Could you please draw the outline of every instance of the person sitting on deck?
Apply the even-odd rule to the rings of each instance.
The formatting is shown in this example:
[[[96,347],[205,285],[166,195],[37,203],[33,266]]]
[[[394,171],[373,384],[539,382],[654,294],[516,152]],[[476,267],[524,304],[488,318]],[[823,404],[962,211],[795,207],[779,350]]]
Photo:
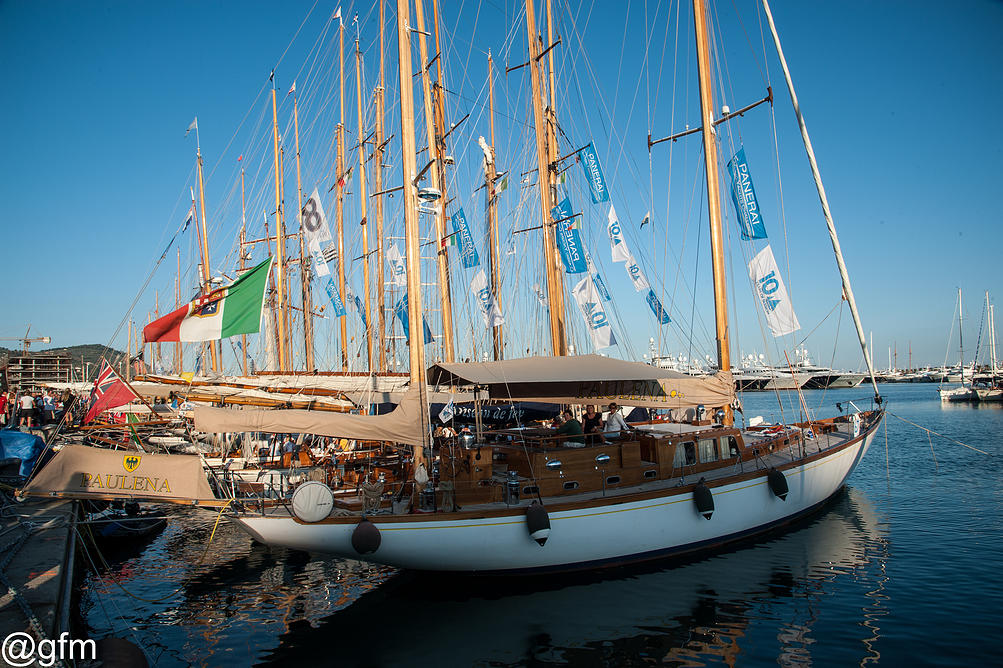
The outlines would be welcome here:
[[[614,438],[627,438],[630,436],[624,433],[635,429],[627,424],[620,413],[620,408],[614,401],[608,405],[609,415],[606,420],[605,433]]]
[[[561,436],[565,436],[564,445],[570,447],[584,447],[584,431],[580,422],[574,418],[572,412],[567,408],[563,413],[564,423],[556,430],[555,435]]]

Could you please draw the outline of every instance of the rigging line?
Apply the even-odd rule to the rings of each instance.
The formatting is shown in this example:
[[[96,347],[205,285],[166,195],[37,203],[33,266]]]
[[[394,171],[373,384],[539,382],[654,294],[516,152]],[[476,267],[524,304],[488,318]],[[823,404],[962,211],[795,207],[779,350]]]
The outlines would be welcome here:
[[[741,14],[734,0],[731,1],[740,25],[745,36],[751,52],[753,56],[753,61],[756,65],[764,82],[768,85],[767,80],[768,79],[756,57],[758,55],[751,41],[751,39],[742,19]],[[764,61],[765,59],[765,49],[764,51]]]
[[[839,316],[836,327],[832,353],[829,366],[830,376],[831,377],[834,364],[840,330],[841,321],[843,310],[843,301],[841,298],[839,304],[840,305]],[[819,408],[822,406],[826,395],[829,389],[829,383],[827,382],[820,397]]]
[[[667,266],[669,243],[669,226],[671,219],[671,190],[673,167],[674,143],[670,141],[666,181],[667,185],[665,190],[666,194],[665,215],[663,229],[663,243],[662,266]],[[658,78],[656,76],[655,108],[651,111],[653,115],[657,110],[661,83],[661,76],[665,61],[665,50],[667,43],[671,13],[671,3],[666,18],[666,27],[660,59]],[[677,68],[673,67],[670,112],[670,123],[674,122]],[[677,60],[678,44],[679,16],[679,7],[681,0],[676,1],[676,27],[673,62]],[[675,283],[671,300],[674,303],[678,283],[681,261],[677,266]],[[683,235],[685,248],[685,235],[690,221],[686,221]],[[659,343],[659,354],[661,354],[662,337],[660,332]],[[652,230],[653,248],[654,246],[654,226]],[[692,210],[692,194],[689,208]],[[649,164],[651,159],[651,153],[649,149]]]
[[[936,435],[949,441],[988,456],[993,456],[992,453],[979,449],[955,439],[918,424],[889,411],[886,411],[888,415],[895,417],[900,420],[931,434]]]

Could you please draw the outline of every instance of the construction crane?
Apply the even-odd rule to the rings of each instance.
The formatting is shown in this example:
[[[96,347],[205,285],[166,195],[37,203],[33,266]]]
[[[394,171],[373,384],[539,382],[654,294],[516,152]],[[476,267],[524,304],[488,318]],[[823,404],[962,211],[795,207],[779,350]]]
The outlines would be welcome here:
[[[29,337],[31,326],[31,324],[29,324],[24,337],[6,338],[0,338],[0,341],[20,341],[22,345],[22,353],[27,355],[31,343],[42,343],[47,344],[51,342],[51,338],[47,336],[41,337]]]

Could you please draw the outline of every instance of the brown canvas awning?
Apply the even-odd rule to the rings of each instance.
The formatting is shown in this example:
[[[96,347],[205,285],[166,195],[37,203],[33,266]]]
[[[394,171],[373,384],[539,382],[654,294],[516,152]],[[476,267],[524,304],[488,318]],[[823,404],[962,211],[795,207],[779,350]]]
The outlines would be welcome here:
[[[459,385],[474,384],[488,387],[491,399],[550,402],[573,404],[603,404],[613,401],[621,404],[651,408],[686,409],[702,405],[709,409],[730,405],[736,397],[731,372],[722,372],[706,378],[695,377],[641,363],[625,361],[597,355],[580,355],[564,357],[543,356],[479,363],[438,363],[429,369],[427,382],[442,385]]]
[[[60,450],[23,489],[22,493],[32,496],[58,496],[72,498],[131,498],[178,502],[217,502],[208,484],[200,458],[192,455],[168,455],[104,449],[81,445],[67,445]]]
[[[384,441],[422,446],[424,433],[428,428],[428,424],[422,424],[419,393],[412,391],[404,395],[395,409],[387,414],[373,416],[291,409],[265,410],[261,409],[239,410],[197,406],[194,410],[195,427],[200,431],[214,433],[259,432],[276,433],[298,433],[354,439]]]

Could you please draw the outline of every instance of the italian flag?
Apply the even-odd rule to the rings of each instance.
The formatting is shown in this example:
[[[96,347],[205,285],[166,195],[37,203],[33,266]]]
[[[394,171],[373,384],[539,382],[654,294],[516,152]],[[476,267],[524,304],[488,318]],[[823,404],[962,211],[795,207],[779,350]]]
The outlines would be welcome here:
[[[215,340],[232,336],[259,332],[263,302],[272,260],[268,259],[241,276],[232,285],[214,290],[183,307],[150,323],[143,330],[145,343],[174,342],[191,342]]]

